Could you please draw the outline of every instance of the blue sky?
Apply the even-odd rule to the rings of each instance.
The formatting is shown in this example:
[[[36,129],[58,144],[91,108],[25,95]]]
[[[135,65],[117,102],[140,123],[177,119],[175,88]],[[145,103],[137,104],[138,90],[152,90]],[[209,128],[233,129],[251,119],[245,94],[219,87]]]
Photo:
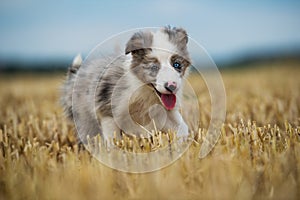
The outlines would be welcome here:
[[[0,59],[16,58],[21,59],[42,59],[69,58],[81,51],[85,55],[100,42],[112,35],[125,30],[141,27],[154,27],[168,25],[184,27],[193,38],[205,47],[208,52],[214,58],[224,58],[252,51],[263,50],[287,50],[300,47],[300,1],[294,1],[218,1],[181,1],[177,0],[171,1],[159,0],[147,1],[138,0],[118,1],[85,1],[81,0],[55,1],[11,0],[0,0]]]

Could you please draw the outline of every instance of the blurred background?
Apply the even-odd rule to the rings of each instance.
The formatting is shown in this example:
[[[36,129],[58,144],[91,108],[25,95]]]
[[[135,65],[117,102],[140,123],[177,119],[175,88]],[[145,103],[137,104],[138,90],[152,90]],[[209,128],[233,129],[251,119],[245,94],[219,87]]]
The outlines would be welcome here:
[[[168,25],[183,27],[188,31],[189,35],[204,47],[220,68],[243,65],[244,63],[286,59],[300,60],[300,1],[224,1],[220,2],[214,1],[181,1],[177,0],[171,1],[162,0],[144,1],[133,0],[127,1],[82,1],[76,0],[54,1],[20,0],[0,0],[0,72],[19,70],[61,70],[66,68],[76,54],[81,53],[85,56],[99,43],[112,35],[129,29],[141,27],[156,27]]]

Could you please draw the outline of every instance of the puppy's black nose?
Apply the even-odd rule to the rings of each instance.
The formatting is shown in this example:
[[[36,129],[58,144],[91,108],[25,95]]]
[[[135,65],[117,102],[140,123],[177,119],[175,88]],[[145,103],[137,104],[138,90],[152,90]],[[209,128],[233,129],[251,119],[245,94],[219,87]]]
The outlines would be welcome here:
[[[169,81],[165,83],[164,86],[166,90],[172,93],[177,89],[177,85],[176,82],[170,81]]]

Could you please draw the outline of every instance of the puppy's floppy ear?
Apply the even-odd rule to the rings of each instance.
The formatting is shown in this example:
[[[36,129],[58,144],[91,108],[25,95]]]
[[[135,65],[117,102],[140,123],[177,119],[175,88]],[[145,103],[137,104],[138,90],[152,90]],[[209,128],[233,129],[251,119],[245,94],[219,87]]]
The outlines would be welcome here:
[[[179,41],[184,43],[187,44],[188,42],[188,37],[187,33],[184,29],[180,28],[175,28],[176,33]]]
[[[130,54],[128,53],[137,54],[144,54],[146,50],[152,49],[151,48],[153,37],[152,33],[148,31],[149,32],[140,32],[142,31],[135,33],[127,43],[126,45],[125,54]]]
[[[177,28],[175,27],[171,28],[171,26],[167,26],[163,28],[163,31],[169,36],[169,40],[175,44],[181,49],[185,49],[188,42],[188,35],[186,31],[182,28]]]

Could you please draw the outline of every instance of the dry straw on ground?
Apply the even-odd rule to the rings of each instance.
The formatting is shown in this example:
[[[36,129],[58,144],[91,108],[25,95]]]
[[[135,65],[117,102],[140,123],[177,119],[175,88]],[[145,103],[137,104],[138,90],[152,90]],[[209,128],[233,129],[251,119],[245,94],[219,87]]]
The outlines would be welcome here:
[[[79,145],[72,127],[64,118],[58,103],[58,88],[63,78],[63,74],[57,75],[33,76],[27,75],[7,76],[1,75],[0,86],[0,199],[154,199],[297,199],[300,195],[300,77],[300,70],[297,64],[280,63],[272,67],[230,71],[222,72],[227,94],[227,117],[223,127],[220,139],[211,154],[204,159],[198,159],[198,153],[209,122],[210,106],[210,100],[205,85],[201,82],[193,82],[202,94],[199,99],[200,113],[199,129],[195,134],[194,142],[185,154],[176,162],[168,167],[155,172],[143,174],[135,174],[123,173],[109,168],[101,164]],[[117,144],[122,147],[122,142]]]

